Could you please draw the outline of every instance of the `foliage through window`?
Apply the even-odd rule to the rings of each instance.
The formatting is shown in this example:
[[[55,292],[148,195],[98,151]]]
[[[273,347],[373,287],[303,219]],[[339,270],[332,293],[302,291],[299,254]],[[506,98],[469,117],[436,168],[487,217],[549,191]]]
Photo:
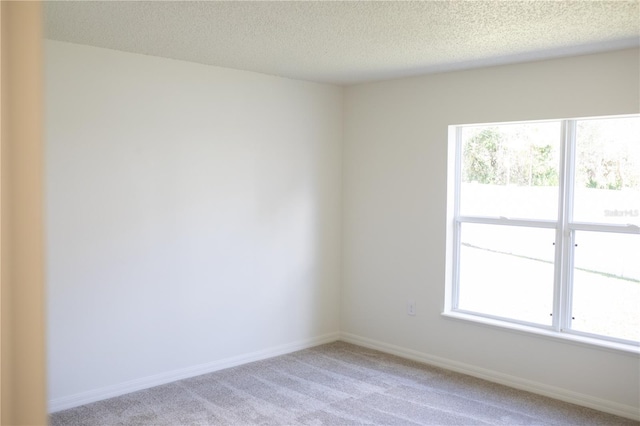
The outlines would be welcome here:
[[[453,226],[453,281],[450,311],[542,328],[552,331],[636,345],[640,338],[640,115],[612,117],[482,125],[450,126],[450,143],[455,145],[455,168]]]

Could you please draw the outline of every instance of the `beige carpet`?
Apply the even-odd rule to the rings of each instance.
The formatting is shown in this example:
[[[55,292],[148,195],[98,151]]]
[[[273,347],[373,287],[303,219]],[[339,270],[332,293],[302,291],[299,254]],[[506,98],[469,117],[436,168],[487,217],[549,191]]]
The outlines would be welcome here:
[[[639,425],[634,421],[528,393],[342,342],[338,342],[169,384],[52,414],[50,420],[52,425],[307,425],[347,425],[364,424],[387,425],[466,425],[489,424],[516,425]]]

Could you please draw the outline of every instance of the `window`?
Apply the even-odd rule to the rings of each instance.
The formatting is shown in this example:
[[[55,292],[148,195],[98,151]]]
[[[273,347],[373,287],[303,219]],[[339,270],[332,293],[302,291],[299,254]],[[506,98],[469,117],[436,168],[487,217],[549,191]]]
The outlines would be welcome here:
[[[451,226],[452,281],[446,311],[469,318],[544,330],[556,336],[568,335],[625,345],[638,345],[640,340],[640,115],[598,118],[495,124],[450,126],[449,141],[455,159],[454,170],[449,182],[452,199]]]

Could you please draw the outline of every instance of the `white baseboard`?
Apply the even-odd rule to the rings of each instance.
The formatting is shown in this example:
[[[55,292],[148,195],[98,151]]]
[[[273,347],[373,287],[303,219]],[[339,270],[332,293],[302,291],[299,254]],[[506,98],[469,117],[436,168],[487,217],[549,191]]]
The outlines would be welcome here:
[[[640,413],[638,408],[552,386],[537,382],[455,361],[378,341],[349,333],[341,332],[339,340],[432,365],[489,381],[563,401],[635,420],[640,420]]]
[[[467,364],[454,361],[345,332],[341,333],[336,332],[259,351],[146,377],[64,397],[49,400],[49,409],[51,413],[145,389],[179,380],[281,355],[339,340],[407,358],[508,386],[620,416],[640,421],[640,413],[637,408],[533,381]]]
[[[189,367],[158,374],[72,395],[49,400],[49,412],[51,413],[114,397],[164,384],[187,378],[209,373],[228,368],[285,354],[339,340],[340,333],[336,332],[316,337],[274,347],[250,353]]]

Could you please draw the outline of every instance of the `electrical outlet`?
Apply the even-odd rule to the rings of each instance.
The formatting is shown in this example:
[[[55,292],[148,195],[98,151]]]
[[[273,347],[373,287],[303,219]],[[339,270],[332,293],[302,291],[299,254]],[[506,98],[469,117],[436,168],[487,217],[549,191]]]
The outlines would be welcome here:
[[[411,316],[415,316],[416,314],[416,310],[415,301],[413,300],[408,300],[407,303],[407,314]]]

